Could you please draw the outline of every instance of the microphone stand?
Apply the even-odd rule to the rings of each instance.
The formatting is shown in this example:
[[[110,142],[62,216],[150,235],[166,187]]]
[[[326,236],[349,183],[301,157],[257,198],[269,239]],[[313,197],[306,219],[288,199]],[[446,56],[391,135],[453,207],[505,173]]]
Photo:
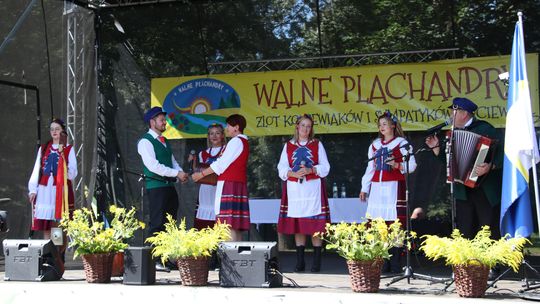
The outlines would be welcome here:
[[[404,279],[407,279],[407,283],[410,284],[410,279],[417,279],[429,281],[433,283],[443,283],[449,280],[445,278],[439,278],[428,275],[420,274],[414,272],[412,268],[411,263],[410,249],[405,245],[406,255],[406,265],[404,270],[402,274],[394,278],[389,282],[384,285],[389,286],[395,283]],[[406,170],[404,175],[405,177],[405,193],[406,215],[406,232],[407,236],[410,236],[411,228],[412,228],[410,215],[411,215],[410,209],[409,198],[409,163],[411,155],[415,155],[420,152],[429,151],[433,148],[423,148],[416,151],[417,152],[410,153],[408,149],[406,154],[401,156],[401,159],[404,160]],[[393,152],[397,148],[401,149],[405,147],[408,148],[411,146],[408,142],[405,146],[399,146],[395,148],[390,150],[389,152]]]
[[[454,180],[454,161],[453,159],[454,155],[453,150],[453,146],[455,126],[455,119],[457,112],[457,107],[453,105],[453,117],[450,131],[450,135],[447,141],[446,147],[446,151],[439,151],[439,153],[443,152],[447,153],[447,176],[450,177],[449,182],[450,186],[451,208],[451,212],[452,232],[457,226],[457,222],[456,217],[457,213],[456,208],[456,202],[454,190],[455,183]],[[455,281],[454,275],[452,272],[452,277],[443,289],[443,291],[447,291],[447,290]]]
[[[448,152],[448,156],[447,171],[449,177],[450,175],[450,184],[451,206],[451,212],[452,230],[456,229],[457,225],[456,216],[457,211],[456,210],[456,203],[454,191],[454,170],[453,149],[452,151],[453,145],[453,141],[455,126],[455,117],[457,113],[457,107],[453,106],[453,117],[450,132],[450,136],[446,147]]]

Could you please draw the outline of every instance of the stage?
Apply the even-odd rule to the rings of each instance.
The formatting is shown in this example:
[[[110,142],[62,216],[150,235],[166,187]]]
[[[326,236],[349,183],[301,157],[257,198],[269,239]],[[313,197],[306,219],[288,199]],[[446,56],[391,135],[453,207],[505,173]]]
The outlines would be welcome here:
[[[155,285],[140,286],[136,285],[123,285],[120,277],[113,277],[112,282],[107,284],[86,284],[80,260],[68,260],[66,273],[61,281],[45,282],[26,282],[4,281],[3,264],[3,257],[0,257],[0,304],[9,303],[41,303],[45,301],[65,301],[75,303],[94,303],[102,301],[114,303],[208,303],[215,302],[236,304],[241,303],[356,303],[425,303],[499,303],[503,301],[510,303],[529,302],[521,297],[540,300],[540,291],[517,292],[523,288],[520,274],[512,273],[496,284],[496,288],[489,288],[484,299],[467,299],[458,297],[452,284],[447,292],[443,291],[444,284],[411,279],[409,284],[406,279],[389,286],[384,285],[392,278],[383,278],[380,285],[380,292],[376,294],[361,294],[352,292],[344,260],[336,255],[327,253],[323,258],[323,267],[321,273],[293,273],[294,259],[294,252],[281,252],[279,258],[281,269],[285,276],[295,281],[301,287],[294,287],[287,278],[283,279],[284,286],[277,288],[224,288],[219,286],[218,271],[209,271],[209,285],[205,287],[189,287],[181,286],[179,273],[176,269],[169,273],[157,272]],[[449,277],[450,269],[439,263],[428,262],[422,259],[413,257],[415,273],[428,274],[439,277]],[[306,258],[309,267],[312,257],[308,254]]]

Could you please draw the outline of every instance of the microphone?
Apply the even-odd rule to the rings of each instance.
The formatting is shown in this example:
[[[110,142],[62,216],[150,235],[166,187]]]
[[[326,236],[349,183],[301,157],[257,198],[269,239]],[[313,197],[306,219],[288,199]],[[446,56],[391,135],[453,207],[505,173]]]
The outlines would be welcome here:
[[[190,153],[190,154],[192,157],[192,158],[189,162],[189,173],[190,175],[193,174],[194,169],[193,168],[196,152],[195,150],[191,150]]]
[[[302,177],[299,179],[299,183],[302,184],[304,179],[304,177]],[[301,166],[305,166],[305,162],[303,159],[300,163]]]
[[[441,129],[446,126],[450,125],[452,123],[452,119],[450,118],[448,119],[442,123],[439,124],[433,127],[429,128],[425,133],[430,135],[436,133]]]

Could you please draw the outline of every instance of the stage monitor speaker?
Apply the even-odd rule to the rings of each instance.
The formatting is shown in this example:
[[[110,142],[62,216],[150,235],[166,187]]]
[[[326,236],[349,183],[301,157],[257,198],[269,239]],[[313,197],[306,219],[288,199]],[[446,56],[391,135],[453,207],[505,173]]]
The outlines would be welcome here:
[[[156,275],[154,262],[151,253],[152,247],[129,247],[125,250],[124,259],[124,269],[123,284],[132,285],[149,285],[154,284]]]
[[[5,259],[5,272],[4,281],[50,281],[59,280],[63,274],[63,266],[56,247],[51,240],[7,239],[3,241],[3,248]]]
[[[276,242],[222,242],[218,248],[218,256],[221,261],[219,276],[220,285],[224,287],[277,287],[282,286],[282,277],[279,273],[278,254]]]

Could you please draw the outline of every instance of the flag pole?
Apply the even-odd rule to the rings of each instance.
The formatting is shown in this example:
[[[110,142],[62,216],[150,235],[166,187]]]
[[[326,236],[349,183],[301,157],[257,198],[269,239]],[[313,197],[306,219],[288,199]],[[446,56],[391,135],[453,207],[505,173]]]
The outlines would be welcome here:
[[[537,226],[540,227],[540,209],[538,204],[539,200],[539,196],[538,183],[536,166],[537,162],[536,157],[536,151],[532,151],[532,167],[535,197],[535,202],[537,221]],[[517,14],[518,16],[518,21],[520,24],[520,33],[522,40],[524,56],[526,56],[525,47],[524,42],[523,25],[522,18],[523,14],[520,10]],[[534,122],[531,116],[532,124],[532,128],[533,132],[534,133],[530,134],[534,143],[536,140]],[[526,57],[525,57],[524,63],[525,73],[527,72],[526,65]],[[534,150],[534,144],[533,147]]]

